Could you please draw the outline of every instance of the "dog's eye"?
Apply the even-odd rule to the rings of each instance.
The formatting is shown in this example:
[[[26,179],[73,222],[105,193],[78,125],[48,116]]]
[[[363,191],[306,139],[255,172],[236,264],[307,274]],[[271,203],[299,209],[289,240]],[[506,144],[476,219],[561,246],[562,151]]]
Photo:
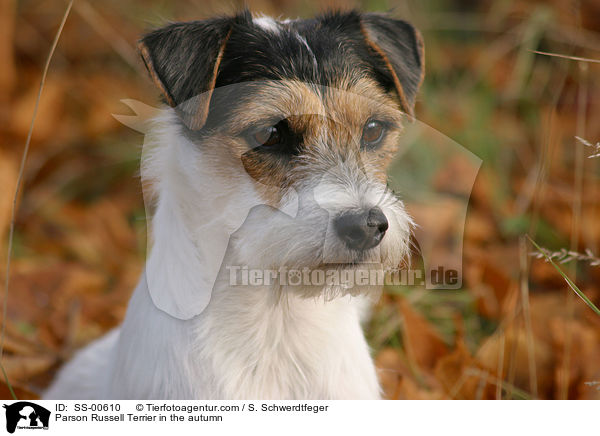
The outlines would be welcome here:
[[[361,140],[361,145],[366,149],[372,149],[376,148],[383,138],[385,133],[385,126],[381,122],[372,120],[366,123],[363,129]]]
[[[280,144],[282,140],[282,135],[279,127],[277,125],[264,128],[262,128],[254,132],[250,135],[250,139],[254,147],[260,146],[265,147],[272,147],[276,146]]]

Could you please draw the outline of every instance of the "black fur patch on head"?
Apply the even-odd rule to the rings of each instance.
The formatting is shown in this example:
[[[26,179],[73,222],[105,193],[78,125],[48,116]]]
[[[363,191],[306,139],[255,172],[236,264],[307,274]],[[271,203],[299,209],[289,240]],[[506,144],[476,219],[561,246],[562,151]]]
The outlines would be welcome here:
[[[293,21],[287,24],[278,24],[278,32],[272,32],[264,29],[250,20],[244,23],[236,23],[226,48],[216,84],[222,86],[246,81],[291,79],[328,86],[333,85],[337,78],[353,74],[365,74],[370,66],[363,62],[344,34],[333,26],[324,25],[319,19]]]
[[[139,45],[148,69],[170,105],[178,108],[183,113],[187,126],[196,131],[204,125],[213,110],[217,112],[235,103],[236,98],[227,102],[227,93],[222,93],[217,102],[211,102],[211,89],[246,82],[289,79],[335,87],[340,83],[349,83],[369,76],[383,87],[387,92],[396,91],[401,109],[411,115],[416,95],[423,73],[423,50],[420,36],[410,24],[378,14],[362,14],[354,11],[327,13],[312,19],[277,22],[271,29],[260,26],[247,10],[233,17],[173,24],[146,35]],[[206,92],[204,98],[195,97]]]

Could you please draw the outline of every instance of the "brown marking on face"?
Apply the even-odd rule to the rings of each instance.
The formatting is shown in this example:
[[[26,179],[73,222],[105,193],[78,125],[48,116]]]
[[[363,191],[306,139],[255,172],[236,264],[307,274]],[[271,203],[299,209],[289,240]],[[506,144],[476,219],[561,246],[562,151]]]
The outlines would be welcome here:
[[[222,168],[223,174],[230,173],[238,166],[241,173],[233,176],[248,174],[255,180],[258,191],[265,203],[277,207],[288,189],[305,177],[314,176],[315,172],[324,171],[343,160],[352,159],[371,176],[385,183],[387,168],[398,148],[398,137],[401,130],[402,113],[398,109],[395,97],[383,91],[375,81],[367,78],[345,78],[338,81],[334,87],[323,87],[291,80],[265,82],[244,98],[221,128],[210,136],[210,144],[207,151]],[[284,119],[287,127],[296,138],[298,148],[295,153],[281,153],[259,148],[253,149],[248,143],[248,132],[274,125]],[[382,121],[388,128],[387,133],[379,147],[373,150],[362,149],[360,144],[363,128],[367,122],[373,120]]]
[[[398,141],[402,126],[402,113],[398,110],[396,97],[383,91],[375,81],[365,78],[341,80],[336,84],[336,88],[329,88],[326,100],[326,109],[335,121],[331,129],[334,143],[341,153],[350,151],[360,161],[360,165],[371,175],[385,183],[387,176],[387,169],[399,147]],[[363,129],[368,121],[381,121],[387,126],[384,138],[379,146],[372,150],[366,150],[360,145]],[[346,92],[340,92],[336,89],[346,90]]]

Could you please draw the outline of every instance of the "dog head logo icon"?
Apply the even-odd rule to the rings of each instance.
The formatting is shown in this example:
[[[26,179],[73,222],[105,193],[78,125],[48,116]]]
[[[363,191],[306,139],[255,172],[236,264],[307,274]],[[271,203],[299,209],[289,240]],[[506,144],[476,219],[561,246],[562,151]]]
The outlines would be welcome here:
[[[51,412],[43,407],[31,402],[22,401],[7,405],[3,405],[6,413],[6,428],[9,433],[14,433],[16,429],[48,429],[50,414]]]

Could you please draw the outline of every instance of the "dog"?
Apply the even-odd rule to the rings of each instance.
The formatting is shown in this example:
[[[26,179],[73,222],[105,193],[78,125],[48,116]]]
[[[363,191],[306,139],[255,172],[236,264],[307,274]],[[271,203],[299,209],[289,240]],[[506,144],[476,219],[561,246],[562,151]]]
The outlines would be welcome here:
[[[142,164],[142,179],[152,180],[152,247],[145,270],[130,301],[123,324],[79,352],[61,370],[43,398],[66,399],[380,399],[381,393],[375,367],[360,324],[382,283],[354,281],[354,286],[338,278],[370,270],[387,273],[402,267],[408,257],[412,222],[400,199],[386,188],[386,170],[397,150],[403,123],[412,119],[417,92],[424,75],[423,42],[419,33],[411,24],[382,14],[351,11],[330,11],[311,19],[278,20],[245,12],[201,21],[174,23],[146,34],[138,44],[143,61],[168,107],[153,122]]]

